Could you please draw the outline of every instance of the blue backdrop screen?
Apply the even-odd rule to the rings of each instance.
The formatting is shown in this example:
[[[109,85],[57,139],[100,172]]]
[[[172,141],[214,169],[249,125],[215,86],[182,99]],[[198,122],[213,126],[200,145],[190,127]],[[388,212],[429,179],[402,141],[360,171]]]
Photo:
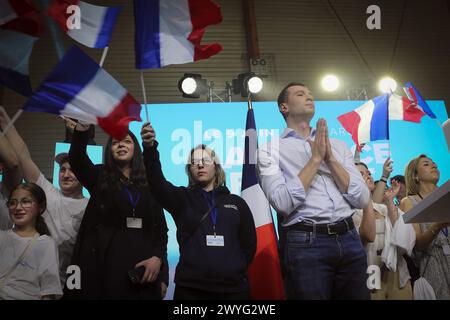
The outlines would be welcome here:
[[[232,193],[240,194],[247,103],[193,103],[148,105],[149,116],[156,132],[163,170],[167,180],[176,185],[187,186],[187,177],[185,173],[185,164],[191,148],[203,143],[215,150],[222,162],[226,173],[227,185]],[[448,117],[443,101],[427,101],[437,117],[437,121],[425,116],[419,124],[401,121],[390,121],[390,141],[378,141],[367,144],[361,156],[361,160],[366,163],[376,179],[381,176],[383,163],[390,154],[394,162],[394,174],[404,174],[404,169],[409,160],[424,152],[437,163],[441,172],[440,185],[450,179],[450,156],[440,123],[444,122]],[[311,123],[314,127],[318,118],[325,118],[328,123],[330,136],[345,141],[353,152],[355,146],[350,136],[338,122],[337,117],[362,105],[365,101],[315,101],[316,113]],[[260,144],[280,135],[285,127],[285,122],[278,110],[276,102],[258,102],[253,105]],[[176,228],[170,215],[166,213],[169,232],[168,254],[169,258],[171,281],[166,299],[171,299],[173,294],[173,275],[178,259],[178,247],[175,236]],[[142,124],[134,122],[129,126],[140,141],[140,131]],[[94,163],[101,163],[101,151],[91,151],[90,155]],[[57,153],[64,151],[68,146],[57,146]],[[143,106],[141,117],[146,120],[145,110]],[[53,181],[57,182],[57,168]]]

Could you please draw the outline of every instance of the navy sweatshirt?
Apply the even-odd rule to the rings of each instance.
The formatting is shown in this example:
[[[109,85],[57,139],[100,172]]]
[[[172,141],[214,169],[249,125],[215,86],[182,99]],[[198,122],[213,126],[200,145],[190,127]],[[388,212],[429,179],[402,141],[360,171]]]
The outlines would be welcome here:
[[[247,279],[247,269],[254,256],[256,249],[256,232],[252,214],[247,204],[241,197],[231,194],[226,187],[215,188],[214,195],[217,211],[216,234],[224,237],[224,247],[206,245],[206,236],[214,234],[211,214],[200,223],[202,218],[209,208],[208,203],[201,189],[189,189],[185,187],[176,187],[166,180],[163,174],[156,142],[153,147],[144,148],[144,160],[150,188],[157,201],[171,214],[177,227],[177,239],[179,246],[180,256],[175,275],[175,283],[180,286],[214,292],[223,293],[243,292],[249,290]],[[213,192],[209,192],[207,196],[211,197]]]

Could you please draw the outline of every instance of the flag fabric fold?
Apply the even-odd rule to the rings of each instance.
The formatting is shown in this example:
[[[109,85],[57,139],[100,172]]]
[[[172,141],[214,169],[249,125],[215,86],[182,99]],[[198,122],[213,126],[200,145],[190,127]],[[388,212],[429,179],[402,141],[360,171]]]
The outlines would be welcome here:
[[[35,11],[31,0],[2,0],[0,3],[0,26],[13,20],[27,13]]]
[[[416,107],[418,106],[411,101],[411,100],[406,97],[400,96],[395,94],[391,94],[389,98],[389,106],[388,104],[389,112],[389,120],[400,120],[418,123],[422,120],[420,119],[426,114],[420,109]]]
[[[98,124],[103,130],[114,138],[121,139],[128,133],[128,124],[132,121],[141,121],[140,115],[141,105],[110,75],[80,49],[74,46],[67,53],[43,83],[37,89],[24,107],[24,111],[52,113],[62,115],[94,124]]]
[[[134,0],[135,26],[135,52],[137,69],[158,68],[173,64],[182,64],[208,58],[222,51],[220,44],[216,43],[201,45],[201,41],[207,26],[222,22],[222,17],[219,5],[209,0]]]
[[[248,274],[251,294],[252,299],[263,300],[277,300],[284,299],[283,281],[278,253],[277,239],[272,219],[272,215],[270,206],[258,182],[256,171],[256,160],[257,138],[256,126],[253,111],[251,108],[247,113],[245,147],[245,161],[243,166],[242,179],[241,196],[247,203],[252,212],[255,224],[257,237],[257,248],[255,256],[248,270]]]
[[[106,7],[94,5],[78,0],[56,0],[47,8],[47,14],[54,19],[71,38],[84,45],[91,48],[106,48],[109,44],[116,21],[121,9],[120,7]],[[73,28],[69,30],[68,22],[69,17],[74,13],[67,13],[67,8],[73,5],[79,6],[80,10],[80,29]]]
[[[414,102],[419,109],[432,118],[434,119],[438,118],[436,116],[421,95],[414,85],[410,82],[409,82],[405,84],[404,90],[409,99],[410,100]]]
[[[343,125],[344,129],[351,134],[353,140],[357,146],[363,143],[380,140],[389,140],[389,113],[388,109],[389,101],[389,94],[384,94],[384,95],[376,97],[368,101],[361,106],[354,110],[338,117],[339,122]]]
[[[33,48],[34,44],[43,32],[43,25],[41,20],[37,11],[30,10],[25,13],[18,15],[12,20],[0,26],[0,83],[22,95],[27,96],[31,96],[32,90],[29,75],[29,61]]]

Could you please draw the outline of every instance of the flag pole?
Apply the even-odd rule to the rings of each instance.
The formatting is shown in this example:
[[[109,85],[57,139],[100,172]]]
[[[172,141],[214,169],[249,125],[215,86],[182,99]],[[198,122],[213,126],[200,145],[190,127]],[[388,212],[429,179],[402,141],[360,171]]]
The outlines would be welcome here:
[[[19,109],[14,116],[1,133],[0,136],[0,138],[3,138],[6,134],[13,126],[14,124],[21,115],[23,113],[23,109]]]
[[[247,99],[248,105],[248,110],[252,110],[253,109],[252,105],[251,94],[249,91]]]
[[[145,108],[146,118],[148,122],[150,121],[149,118],[147,103],[147,99],[145,86],[144,77],[144,73],[142,69],[140,75],[140,76],[142,91],[144,102]]]
[[[103,50],[103,51],[99,65],[101,67],[103,67],[104,62],[106,58],[109,48],[107,45]]]

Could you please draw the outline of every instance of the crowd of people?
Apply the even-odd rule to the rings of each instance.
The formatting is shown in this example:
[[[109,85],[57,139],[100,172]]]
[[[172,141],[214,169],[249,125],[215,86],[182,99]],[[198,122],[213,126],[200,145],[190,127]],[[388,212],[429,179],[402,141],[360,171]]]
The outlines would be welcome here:
[[[224,171],[215,151],[202,144],[192,149],[186,164],[187,186],[174,186],[163,174],[155,131],[150,123],[144,123],[141,130],[142,149],[131,130],[123,139],[110,138],[105,148],[103,165],[94,165],[87,155],[88,125],[65,118],[66,127],[73,132],[69,153],[61,153],[54,159],[59,166],[59,188],[54,187],[44,176],[33,160],[26,144],[13,125],[0,140],[0,159],[3,169],[0,187],[0,299],[164,299],[169,283],[169,265],[167,259],[168,230],[164,214],[164,208],[174,219],[180,258],[175,273],[174,300],[216,299],[239,300],[251,298],[247,270],[255,255],[257,240],[253,216],[245,200],[227,190]],[[392,177],[393,163],[389,157],[384,164],[381,177],[375,182],[367,165],[360,160],[359,151],[352,155],[345,142],[330,138],[326,119],[319,119],[313,129],[311,122],[315,112],[314,99],[309,89],[302,83],[290,83],[278,94],[278,107],[287,127],[277,141],[264,144],[257,151],[257,172],[261,188],[279,217],[279,249],[287,299],[450,299],[450,254],[449,223],[406,224],[401,216],[437,189],[440,174],[436,164],[424,154],[412,159],[405,169],[405,174]],[[78,266],[81,271],[80,286],[73,288],[66,285],[68,265]],[[368,286],[368,266],[378,266],[381,280],[374,286]],[[0,107],[0,128],[5,129],[11,120],[4,108]],[[83,187],[88,190],[90,198],[83,197]]]

